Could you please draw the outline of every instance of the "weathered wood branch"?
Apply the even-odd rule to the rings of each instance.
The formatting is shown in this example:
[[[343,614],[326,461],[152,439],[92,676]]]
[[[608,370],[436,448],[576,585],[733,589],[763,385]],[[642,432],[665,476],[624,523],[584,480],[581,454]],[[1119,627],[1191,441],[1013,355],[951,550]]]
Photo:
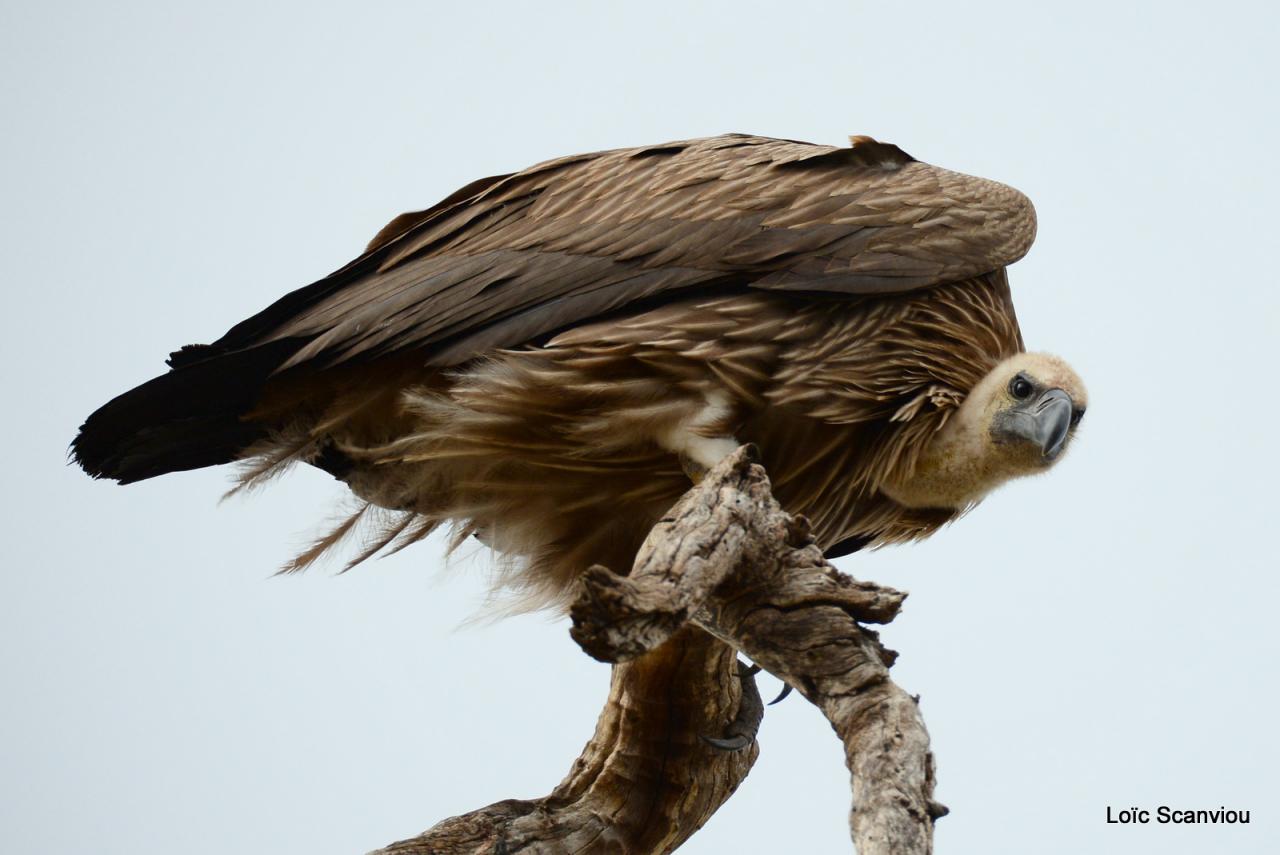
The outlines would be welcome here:
[[[826,562],[809,534],[807,520],[786,514],[773,499],[766,474],[746,447],[719,464],[651,530],[628,577],[594,566],[585,574],[582,594],[571,609],[573,638],[594,658],[615,663],[610,695],[594,736],[564,782],[544,800],[503,802],[441,823],[419,837],[393,845],[376,853],[636,853],[669,853],[706,821],[744,778],[756,756],[754,733],[759,721],[759,699],[749,675],[737,676],[735,648],[792,686],[822,710],[841,739],[852,778],[851,835],[860,855],[915,855],[932,852],[933,821],[947,811],[933,800],[934,770],[927,732],[915,701],[888,678],[894,656],[863,623],[886,623],[896,615],[906,594],[846,577]],[[705,744],[705,736],[723,736],[748,747],[738,752],[720,752]]]
[[[566,777],[549,796],[534,800],[508,800],[441,822],[418,837],[396,843],[369,855],[475,855],[501,853],[612,853],[631,855],[671,852],[707,821],[743,780],[759,753],[755,745],[737,752],[722,752],[705,743],[700,737],[754,733],[762,707],[752,678],[740,678],[736,651],[693,626],[677,631],[670,640],[647,655],[614,667],[609,696],[594,735]],[[748,713],[744,722],[738,715],[743,707]]]
[[[849,817],[854,844],[862,855],[931,853],[933,822],[947,810],[933,800],[934,770],[927,732],[915,701],[889,679],[888,668],[896,656],[859,622],[886,623],[894,617],[906,595],[840,574],[825,560],[809,534],[806,520],[786,514],[772,497],[765,472],[745,447],[717,466],[656,525],[639,552],[631,576],[621,577],[595,566],[586,574],[583,594],[573,608],[573,636],[589,654],[607,661],[625,660],[662,641],[675,619],[683,617],[736,647],[821,708],[843,742],[853,781],[854,806]]]

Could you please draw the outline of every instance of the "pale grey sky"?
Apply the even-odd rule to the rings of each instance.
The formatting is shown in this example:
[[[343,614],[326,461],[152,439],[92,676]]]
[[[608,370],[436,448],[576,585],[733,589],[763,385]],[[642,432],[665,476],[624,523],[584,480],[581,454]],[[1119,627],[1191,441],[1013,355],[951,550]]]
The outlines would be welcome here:
[[[1050,476],[1013,485],[928,543],[841,560],[844,570],[912,591],[905,614],[883,634],[902,654],[895,679],[922,698],[939,765],[939,798],[954,810],[937,828],[939,853],[1260,853],[1278,851],[1275,500],[1277,282],[1277,11],[1264,3],[538,3],[5,3],[0,22],[0,198],[5,325],[0,354],[6,398],[0,630],[0,850],[29,853],[192,853],[361,853],[497,799],[544,795],[578,755],[603,701],[608,671],[575,648],[563,622],[533,616],[456,630],[484,596],[483,554],[445,574],[437,541],[344,575],[270,576],[329,512],[340,493],[328,476],[302,470],[258,495],[218,506],[228,473],[211,469],[118,489],[63,465],[66,446],[83,416],[112,396],[160,371],[170,349],[216,337],[235,321],[346,262],[395,213],[429,205],[469,180],[571,153],[739,130],[836,144],[856,132],[895,142],[922,160],[1014,184],[1037,203],[1041,236],[1010,276],[1028,345],[1064,354],[1090,384],[1091,410],[1076,448]],[[796,696],[768,712],[755,771],[684,852],[847,852],[848,783],[837,742],[818,713]],[[1105,807],[1250,808],[1254,822],[1244,827],[1107,827]]]

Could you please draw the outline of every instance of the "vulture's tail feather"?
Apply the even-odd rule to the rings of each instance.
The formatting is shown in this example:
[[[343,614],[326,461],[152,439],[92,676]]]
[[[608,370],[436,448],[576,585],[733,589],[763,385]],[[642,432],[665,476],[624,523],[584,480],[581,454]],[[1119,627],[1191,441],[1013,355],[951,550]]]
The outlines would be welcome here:
[[[275,342],[267,346],[227,353],[206,349],[185,348],[171,356],[172,371],[146,382],[108,402],[88,417],[70,446],[71,458],[93,477],[113,479],[125,484],[172,472],[212,466],[235,460],[242,451],[266,435],[267,427],[242,420],[242,416],[252,408],[271,373],[298,346],[297,342]]]

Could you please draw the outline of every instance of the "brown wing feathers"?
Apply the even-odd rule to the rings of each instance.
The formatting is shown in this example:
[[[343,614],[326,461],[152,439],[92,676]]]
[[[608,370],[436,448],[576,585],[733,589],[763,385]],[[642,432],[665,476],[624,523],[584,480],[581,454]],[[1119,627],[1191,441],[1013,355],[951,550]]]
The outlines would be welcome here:
[[[750,287],[853,294],[905,291],[997,270],[1023,255],[1034,235],[1034,215],[1026,198],[1005,186],[920,164],[893,146],[864,140],[847,149],[747,136],[729,136],[563,158],[518,173],[475,181],[426,211],[400,216],[380,232],[364,255],[330,276],[290,294],[235,327],[212,345],[184,349],[171,357],[172,371],[115,399],[89,417],[73,444],[72,454],[90,474],[126,481],[232,460],[268,428],[242,419],[276,379],[413,352],[422,363],[445,366],[465,361],[488,349],[521,345],[606,314],[696,292]]]

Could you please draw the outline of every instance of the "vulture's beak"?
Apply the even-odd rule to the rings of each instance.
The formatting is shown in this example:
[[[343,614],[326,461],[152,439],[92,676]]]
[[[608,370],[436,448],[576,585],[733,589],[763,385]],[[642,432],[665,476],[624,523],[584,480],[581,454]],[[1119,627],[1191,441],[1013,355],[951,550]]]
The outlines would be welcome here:
[[[1000,431],[1007,440],[1031,442],[1039,448],[1045,462],[1052,462],[1063,451],[1072,423],[1074,404],[1070,396],[1059,387],[1048,390],[1037,398],[1008,412],[1002,422]]]
[[[1065,444],[1071,424],[1073,409],[1073,402],[1069,395],[1061,389],[1056,388],[1046,391],[1039,399],[1033,412],[1034,433],[1031,439],[1040,446],[1043,457],[1051,462],[1060,454]]]

